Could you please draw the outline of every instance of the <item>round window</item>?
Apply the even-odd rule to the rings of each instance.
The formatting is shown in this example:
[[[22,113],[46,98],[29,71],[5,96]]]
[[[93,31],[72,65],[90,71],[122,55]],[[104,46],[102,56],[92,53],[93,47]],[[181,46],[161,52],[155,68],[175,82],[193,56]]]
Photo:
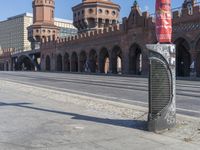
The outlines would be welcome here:
[[[109,10],[106,10],[105,13],[107,16],[109,14]]]
[[[93,13],[93,9],[89,9],[88,11],[91,15]]]
[[[103,9],[100,9],[98,11],[100,15],[103,11],[101,10]]]
[[[112,15],[115,16],[116,14],[116,12],[114,11],[112,11]]]

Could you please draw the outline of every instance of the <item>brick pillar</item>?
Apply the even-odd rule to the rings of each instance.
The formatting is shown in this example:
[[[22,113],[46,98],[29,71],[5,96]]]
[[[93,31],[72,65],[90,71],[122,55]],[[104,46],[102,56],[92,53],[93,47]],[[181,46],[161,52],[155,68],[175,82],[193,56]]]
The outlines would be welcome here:
[[[56,60],[56,54],[52,53],[53,54],[51,60],[51,71],[56,71],[56,62],[57,58]]]
[[[191,53],[191,58],[190,71],[190,76],[192,77],[196,77],[197,73],[197,52],[193,49],[189,50],[191,51],[190,55]]]
[[[127,50],[126,49],[122,55],[123,59],[122,57],[122,73],[124,74],[128,74],[129,72],[129,51]]]
[[[142,50],[142,75],[148,75],[149,71],[149,60],[148,55],[148,51],[146,48]]]
[[[80,72],[80,60],[79,62],[80,58],[80,55],[79,57],[77,52],[77,56],[78,60],[77,59],[78,63],[78,67],[77,65],[78,69],[78,72]]]
[[[64,72],[64,68],[65,64],[63,63],[65,63],[64,58],[65,54],[61,54],[62,56],[62,72]]]
[[[109,72],[107,73],[112,74],[112,68],[113,70],[112,65],[112,51],[109,51],[108,49],[109,57]]]
[[[196,71],[197,75],[196,73],[197,77],[200,77],[200,50],[198,53],[197,51],[196,60]]]

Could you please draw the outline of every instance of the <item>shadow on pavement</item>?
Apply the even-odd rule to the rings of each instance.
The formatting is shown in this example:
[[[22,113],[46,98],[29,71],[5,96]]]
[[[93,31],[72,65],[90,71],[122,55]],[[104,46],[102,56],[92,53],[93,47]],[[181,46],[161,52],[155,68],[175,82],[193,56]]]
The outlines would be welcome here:
[[[72,118],[71,119],[87,121],[92,122],[106,124],[111,125],[124,127],[137,129],[145,131],[147,131],[147,123],[146,121],[138,120],[127,120],[117,119],[99,118],[91,116],[82,115],[74,113],[60,111],[48,109],[36,107],[30,106],[26,106],[29,105],[33,105],[33,103],[8,103],[0,102],[0,106],[6,106],[19,107],[29,109],[41,111],[46,112],[54,113],[64,115],[72,116]]]

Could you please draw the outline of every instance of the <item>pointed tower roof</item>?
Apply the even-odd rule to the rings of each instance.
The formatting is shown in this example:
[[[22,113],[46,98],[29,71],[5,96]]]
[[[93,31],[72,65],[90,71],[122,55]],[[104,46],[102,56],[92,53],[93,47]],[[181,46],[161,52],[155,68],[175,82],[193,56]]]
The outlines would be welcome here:
[[[134,0],[133,8],[134,7],[138,7],[138,3],[137,0]]]

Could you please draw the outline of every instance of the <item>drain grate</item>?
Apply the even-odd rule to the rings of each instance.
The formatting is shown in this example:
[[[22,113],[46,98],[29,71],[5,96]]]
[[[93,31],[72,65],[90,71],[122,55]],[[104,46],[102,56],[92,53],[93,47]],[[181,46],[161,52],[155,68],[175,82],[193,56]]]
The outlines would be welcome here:
[[[164,63],[160,60],[156,58],[152,58],[151,60],[150,73],[150,83],[149,81],[150,87],[149,91],[150,97],[150,111],[152,118],[152,119],[160,115],[161,111],[170,103],[171,88],[170,81],[170,74],[167,67],[165,63]]]

